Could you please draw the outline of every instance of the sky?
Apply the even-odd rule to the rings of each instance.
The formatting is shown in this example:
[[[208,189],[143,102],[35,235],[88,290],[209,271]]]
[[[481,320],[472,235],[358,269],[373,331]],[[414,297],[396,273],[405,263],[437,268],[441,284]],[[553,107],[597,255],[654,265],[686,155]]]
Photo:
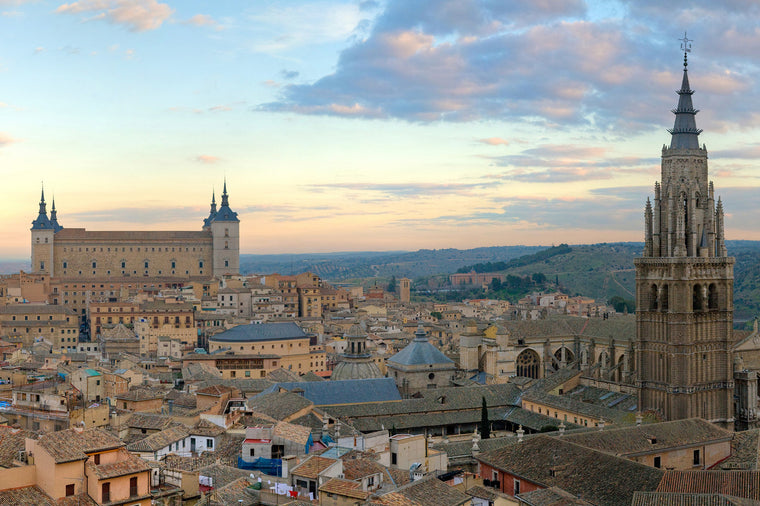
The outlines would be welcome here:
[[[54,195],[60,225],[91,230],[199,230],[226,178],[230,204],[241,220],[241,253],[287,253],[402,250],[643,240],[643,206],[658,178],[661,147],[669,141],[683,68],[680,41],[685,32],[693,40],[688,69],[702,142],[707,145],[711,177],[725,205],[727,239],[760,239],[757,158],[760,154],[760,2],[745,0],[706,1],[462,0],[217,0],[213,2],[189,0],[0,0],[0,258],[28,258],[31,221],[36,217],[42,184],[49,204]]]

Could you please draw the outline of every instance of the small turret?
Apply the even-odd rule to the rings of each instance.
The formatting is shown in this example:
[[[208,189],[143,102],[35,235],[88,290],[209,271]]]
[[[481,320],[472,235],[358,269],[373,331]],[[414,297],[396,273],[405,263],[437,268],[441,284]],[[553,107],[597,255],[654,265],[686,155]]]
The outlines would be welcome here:
[[[56,232],[60,231],[63,227],[58,223],[57,218],[57,213],[55,205],[55,200],[53,196],[50,218],[51,223],[53,227],[54,232]]]
[[[41,199],[39,204],[39,208],[38,217],[32,223],[32,230],[53,230],[53,225],[47,215],[45,198],[44,193],[44,186],[41,192]]]

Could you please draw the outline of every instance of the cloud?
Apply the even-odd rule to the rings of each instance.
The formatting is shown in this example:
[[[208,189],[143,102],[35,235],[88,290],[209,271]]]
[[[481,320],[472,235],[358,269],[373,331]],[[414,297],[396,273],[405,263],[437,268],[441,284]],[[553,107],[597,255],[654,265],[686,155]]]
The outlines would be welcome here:
[[[215,164],[221,161],[221,158],[211,155],[198,155],[195,160],[198,162],[205,164]]]
[[[210,16],[205,14],[196,14],[190,18],[181,22],[182,24],[195,26],[200,27],[209,27],[218,28],[220,27],[219,23]]]
[[[474,183],[341,183],[308,185],[307,188],[313,191],[321,191],[338,189],[365,192],[375,192],[396,197],[419,197],[445,195],[472,195],[473,191],[498,186],[498,182],[478,182]]]
[[[70,219],[75,222],[111,222],[141,224],[147,224],[181,222],[197,217],[199,223],[204,216],[204,210],[199,207],[184,207],[140,206],[89,210],[75,213],[66,213],[66,219]]]
[[[502,138],[496,137],[490,137],[492,138],[487,138],[479,139],[478,142],[493,146],[504,145],[504,146],[509,145],[509,141],[506,140]]]
[[[104,19],[113,24],[124,26],[130,31],[139,32],[158,29],[174,12],[168,4],[160,3],[156,0],[82,0],[68,4],[63,4],[54,11],[61,14],[87,14],[92,16],[84,20],[97,20]]]
[[[19,140],[12,137],[8,134],[4,132],[0,132],[0,147],[3,147],[9,145],[18,141]]]
[[[283,78],[283,79],[290,80],[297,78],[300,74],[298,71],[289,70],[283,69],[280,73]]]
[[[622,10],[637,11],[639,17],[621,16],[590,20],[582,1],[496,2],[485,0],[388,0],[365,37],[359,37],[341,52],[333,71],[312,82],[284,85],[276,101],[259,105],[260,110],[338,116],[399,119],[418,123],[493,120],[529,123],[548,127],[598,129],[614,137],[637,133],[662,124],[664,113],[675,106],[677,98],[672,92],[681,80],[676,37],[666,38],[676,21],[691,20],[697,30],[708,31],[710,43],[722,48],[721,53],[710,47],[703,51],[711,54],[692,64],[692,82],[698,92],[695,104],[705,111],[697,118],[714,130],[760,126],[759,108],[746,105],[760,103],[760,68],[753,61],[760,48],[760,35],[751,16],[745,18],[735,5],[712,5],[704,17],[698,17],[698,9],[668,5],[666,10],[622,1]],[[675,49],[669,53],[663,50],[669,45]],[[744,57],[731,47],[740,47]]]

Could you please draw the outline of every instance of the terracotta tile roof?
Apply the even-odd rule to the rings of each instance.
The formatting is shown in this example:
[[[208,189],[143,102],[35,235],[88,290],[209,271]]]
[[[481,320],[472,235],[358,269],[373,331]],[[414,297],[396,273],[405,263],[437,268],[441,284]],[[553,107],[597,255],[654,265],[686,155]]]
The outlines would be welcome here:
[[[126,420],[126,426],[132,428],[157,430],[161,430],[172,424],[172,418],[167,415],[135,412]]]
[[[458,506],[469,502],[472,500],[470,496],[444,483],[433,476],[429,476],[419,480],[415,481],[403,486],[392,492],[384,494],[378,497],[376,501],[382,504],[397,506]]]
[[[488,500],[489,502],[493,502],[498,496],[493,490],[480,486],[473,486],[466,490],[465,493],[473,497],[475,497]]]
[[[21,505],[29,505],[52,506],[57,504],[37,486],[30,486],[28,487],[14,488],[0,491],[0,505],[16,506]]]
[[[186,438],[189,434],[189,430],[184,426],[179,425],[170,427],[150,435],[142,440],[134,442],[127,446],[127,450],[134,452],[154,452],[166,447],[173,443]]]
[[[0,426],[0,467],[11,467],[13,462],[18,456],[19,451],[25,450],[25,438],[33,436],[33,433],[20,429],[13,428],[8,426]]]
[[[308,439],[311,434],[311,430],[307,427],[306,427],[285,422],[277,422],[273,429],[273,435],[281,437],[287,440],[299,443],[305,445],[308,441]]]
[[[377,474],[383,474],[385,467],[371,460],[362,458],[363,459],[343,459],[343,473],[346,479],[351,480],[359,480],[365,477]]]
[[[615,455],[628,456],[662,451],[669,448],[687,446],[701,446],[708,443],[720,441],[727,441],[733,439],[734,433],[718,427],[702,419],[694,418],[667,422],[628,427],[613,428],[602,431],[594,431],[563,436],[565,440],[587,447]]]
[[[333,494],[364,500],[372,494],[362,490],[361,483],[347,479],[332,478],[320,487],[319,488],[319,492],[323,492]]]
[[[632,506],[756,506],[759,502],[746,499],[718,494],[663,493],[657,492],[636,492],[632,502]]]
[[[312,456],[299,465],[292,469],[291,474],[312,479],[316,479],[321,472],[337,462],[337,460],[316,456]]]
[[[123,450],[120,450],[119,460],[117,462],[105,463],[97,465],[91,460],[87,462],[86,466],[89,471],[101,480],[143,472],[147,472],[151,469],[144,460]]]
[[[248,406],[253,412],[263,414],[279,420],[284,420],[304,409],[314,404],[312,402],[297,394],[288,392],[274,392],[267,394],[262,394],[248,399]]]
[[[739,470],[735,471],[668,471],[655,491],[660,492],[696,493],[701,494],[723,494],[760,501],[760,471],[748,471]]]
[[[116,396],[116,400],[129,401],[137,401],[157,399],[162,399],[165,393],[163,390],[159,390],[148,388],[136,388]]]
[[[203,388],[196,390],[195,394],[209,395],[214,396],[220,396],[229,393],[237,391],[237,389],[221,384],[216,384],[218,385],[213,385]]]
[[[634,491],[651,491],[656,490],[665,471],[646,466],[572,443],[561,438],[538,435],[493,451],[482,453],[475,457],[478,461],[546,488],[555,486],[595,504],[615,506],[630,503]]]
[[[211,437],[215,437],[225,433],[225,429],[205,419],[201,419],[195,426],[189,429],[189,433],[192,435],[206,436]]]
[[[99,428],[83,430],[80,434],[76,429],[71,429],[45,434],[40,437],[37,444],[51,455],[56,463],[63,463],[86,459],[88,454],[122,447],[123,443],[118,438]]]
[[[731,456],[720,462],[716,467],[725,470],[758,470],[758,463],[760,460],[760,429],[754,429],[735,433],[731,444]]]
[[[532,506],[590,506],[592,504],[569,493],[557,487],[552,487],[545,489],[541,489],[517,495],[521,502]]]

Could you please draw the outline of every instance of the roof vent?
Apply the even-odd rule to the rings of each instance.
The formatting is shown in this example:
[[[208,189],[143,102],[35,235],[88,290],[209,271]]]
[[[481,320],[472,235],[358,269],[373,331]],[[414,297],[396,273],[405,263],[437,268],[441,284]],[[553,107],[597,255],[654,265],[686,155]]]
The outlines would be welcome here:
[[[654,436],[650,436],[647,438],[651,445],[652,444],[656,444],[657,442],[657,438]]]

